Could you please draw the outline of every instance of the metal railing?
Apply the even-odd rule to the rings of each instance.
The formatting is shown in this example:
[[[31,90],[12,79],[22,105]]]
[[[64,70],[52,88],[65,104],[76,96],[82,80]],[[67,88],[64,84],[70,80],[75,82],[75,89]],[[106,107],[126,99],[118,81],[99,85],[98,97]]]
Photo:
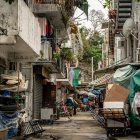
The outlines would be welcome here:
[[[122,59],[113,63],[113,64],[108,66],[108,67],[112,67],[118,65],[130,63],[131,56],[129,56],[127,57]]]

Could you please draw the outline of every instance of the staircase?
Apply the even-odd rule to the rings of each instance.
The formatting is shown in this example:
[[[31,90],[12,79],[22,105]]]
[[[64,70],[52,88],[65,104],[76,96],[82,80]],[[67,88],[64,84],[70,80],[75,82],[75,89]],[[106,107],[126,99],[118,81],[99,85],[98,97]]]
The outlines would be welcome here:
[[[117,28],[118,30],[122,30],[123,26],[123,25],[126,20],[127,19],[131,17],[132,5],[132,0],[118,0],[118,9],[117,24]]]

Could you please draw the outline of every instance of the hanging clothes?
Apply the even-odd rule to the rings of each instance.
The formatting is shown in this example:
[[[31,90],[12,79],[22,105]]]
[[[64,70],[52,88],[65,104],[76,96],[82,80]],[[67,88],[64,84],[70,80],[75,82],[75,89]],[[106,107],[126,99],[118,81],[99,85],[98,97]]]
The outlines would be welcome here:
[[[53,25],[50,25],[49,30],[50,28],[49,32],[49,36],[52,40],[54,37],[54,30]]]
[[[75,87],[78,86],[79,82],[80,74],[80,68],[73,68],[74,74],[73,83],[71,84]]]
[[[73,68],[70,68],[69,77],[71,85],[73,85],[74,73],[74,72]]]
[[[41,36],[44,36],[42,37],[46,36],[46,26],[47,22],[46,24],[46,18],[38,18],[39,24],[40,24],[41,32]]]
[[[49,35],[49,28],[50,24],[48,20],[46,18],[46,33],[45,34],[47,38]]]

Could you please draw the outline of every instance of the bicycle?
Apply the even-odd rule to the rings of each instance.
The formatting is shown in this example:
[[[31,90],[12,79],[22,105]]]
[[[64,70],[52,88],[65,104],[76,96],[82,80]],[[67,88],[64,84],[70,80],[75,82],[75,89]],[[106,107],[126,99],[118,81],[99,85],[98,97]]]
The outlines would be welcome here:
[[[56,102],[57,112],[58,110],[58,115],[62,117],[68,117],[69,120],[70,118],[70,114],[67,108],[67,107],[63,101],[59,102],[60,103]]]

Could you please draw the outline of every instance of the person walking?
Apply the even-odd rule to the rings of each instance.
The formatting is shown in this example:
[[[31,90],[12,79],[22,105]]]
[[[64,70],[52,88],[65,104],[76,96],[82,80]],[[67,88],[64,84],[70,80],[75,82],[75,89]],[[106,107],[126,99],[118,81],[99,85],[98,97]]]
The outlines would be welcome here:
[[[74,100],[73,95],[75,94],[72,94],[68,95],[66,102],[66,106],[67,105],[70,112],[71,117],[72,115],[76,115],[76,110],[78,106],[78,103]]]

